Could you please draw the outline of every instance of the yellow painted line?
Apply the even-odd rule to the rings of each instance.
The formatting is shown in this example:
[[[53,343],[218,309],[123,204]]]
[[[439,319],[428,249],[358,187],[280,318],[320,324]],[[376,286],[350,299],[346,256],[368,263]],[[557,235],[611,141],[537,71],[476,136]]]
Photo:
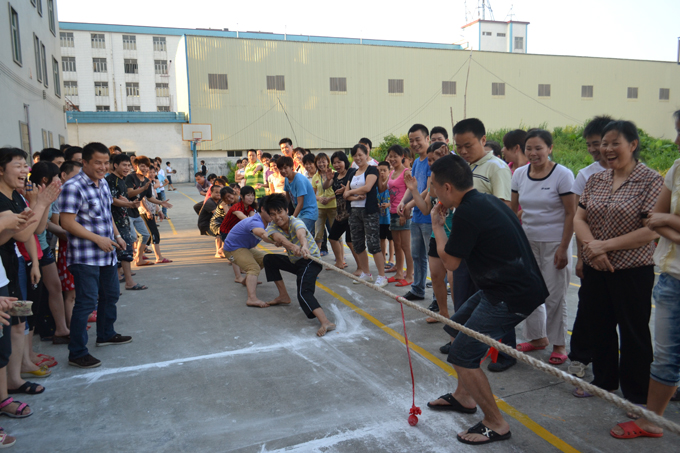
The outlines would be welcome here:
[[[345,242],[343,242],[343,246],[349,250],[351,251],[348,246],[347,246]],[[373,258],[373,255],[367,252],[367,255],[372,258]],[[426,279],[431,281],[431,279],[428,275],[426,278]],[[403,271],[406,271],[406,268],[403,268]]]
[[[166,219],[172,230],[174,235],[177,235],[177,232],[172,221],[168,218]]]
[[[184,193],[180,191],[180,194],[184,195],[186,197],[195,203],[198,203],[198,201],[189,196]]]
[[[570,285],[577,287],[581,288],[580,287],[581,285],[571,282],[570,281]]]

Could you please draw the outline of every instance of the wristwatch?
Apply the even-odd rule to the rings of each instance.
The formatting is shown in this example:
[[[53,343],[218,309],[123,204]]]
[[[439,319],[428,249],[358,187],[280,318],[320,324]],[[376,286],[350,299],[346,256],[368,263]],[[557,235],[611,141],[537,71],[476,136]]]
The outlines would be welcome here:
[[[115,236],[114,239],[120,238],[123,236],[119,234]]]

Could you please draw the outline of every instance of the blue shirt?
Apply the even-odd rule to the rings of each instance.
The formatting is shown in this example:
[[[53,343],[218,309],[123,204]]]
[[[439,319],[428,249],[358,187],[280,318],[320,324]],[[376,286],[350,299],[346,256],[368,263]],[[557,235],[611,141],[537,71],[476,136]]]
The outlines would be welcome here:
[[[379,207],[379,211],[380,215],[379,220],[379,224],[384,225],[389,225],[391,217],[390,216],[390,208],[385,208]],[[378,192],[377,197],[378,204],[381,205],[385,203],[390,203],[390,196],[389,189],[382,192]],[[377,189],[377,185],[376,183],[376,191]]]
[[[239,222],[230,230],[224,243],[223,249],[226,251],[234,251],[240,248],[250,249],[258,245],[261,239],[252,233],[253,229],[258,228],[266,229],[266,227],[258,212],[251,217],[249,217]]]
[[[311,182],[303,175],[297,172],[291,184],[288,178],[285,178],[284,190],[290,193],[293,205],[297,208],[297,197],[302,196],[304,197],[302,210],[299,213],[298,218],[314,220],[318,219],[318,208],[315,194]]]
[[[426,188],[428,179],[431,174],[430,166],[427,159],[422,160],[415,158],[411,172],[412,176],[416,178],[419,193],[422,193]],[[416,207],[413,208],[413,222],[418,223],[431,224],[431,219],[430,215],[425,215]]]

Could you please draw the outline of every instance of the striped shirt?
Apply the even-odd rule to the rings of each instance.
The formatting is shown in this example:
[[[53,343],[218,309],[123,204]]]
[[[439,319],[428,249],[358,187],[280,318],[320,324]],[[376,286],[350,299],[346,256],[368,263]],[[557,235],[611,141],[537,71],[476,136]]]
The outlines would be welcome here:
[[[248,164],[245,168],[245,184],[254,188],[255,190],[256,198],[258,199],[266,196],[266,191],[264,186],[260,188],[256,188],[256,184],[264,184],[264,174],[262,165],[260,162],[256,162],[253,164]],[[259,167],[261,168],[257,171],[255,170]]]
[[[273,222],[270,223],[266,230],[268,236],[270,237],[275,233],[280,233],[290,242],[297,246],[301,245],[296,232],[300,229],[305,229],[307,244],[311,255],[317,258],[320,258],[320,252],[314,238],[306,228],[302,220],[298,219],[293,216],[289,216],[288,231],[285,231]],[[287,251],[288,257],[293,263],[300,259],[301,257],[296,256],[289,251]]]
[[[112,200],[110,189],[106,179],[99,180],[98,186],[82,171],[62,185],[62,191],[58,200],[59,212],[75,214],[75,221],[91,232],[103,237],[107,237],[114,241],[113,219],[111,210]],[[67,260],[67,265],[80,264],[95,266],[107,266],[117,264],[116,249],[109,252],[104,252],[92,241],[75,236],[67,232],[68,241]]]

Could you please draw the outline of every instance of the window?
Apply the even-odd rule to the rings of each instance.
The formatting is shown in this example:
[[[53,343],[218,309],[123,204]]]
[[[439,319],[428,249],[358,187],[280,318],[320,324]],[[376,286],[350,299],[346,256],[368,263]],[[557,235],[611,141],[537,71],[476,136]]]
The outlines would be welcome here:
[[[109,95],[109,91],[108,82],[95,82],[95,96],[107,96]]]
[[[514,49],[517,50],[524,50],[524,37],[515,37],[514,40]]]
[[[497,37],[506,37],[506,33],[497,33]]]
[[[48,143],[50,148],[53,148],[54,146],[53,136],[52,132],[48,132]]]
[[[41,57],[43,73],[44,79],[43,77],[44,86],[47,87],[49,86],[48,72],[48,68],[46,62],[46,55],[45,46],[42,42],[41,45]]]
[[[126,50],[136,50],[136,36],[132,35],[124,35],[122,36],[123,44],[123,49]]]
[[[126,92],[128,97],[139,97],[139,83],[126,83]]]
[[[170,107],[168,106],[158,106],[157,109],[158,112],[170,112]]]
[[[167,51],[166,41],[166,37],[153,37],[153,43],[154,51],[159,51],[163,52]]]
[[[630,99],[637,99],[638,97],[638,87],[628,87],[627,90],[627,98]]]
[[[241,157],[242,155],[242,151],[227,151],[227,157]]]
[[[399,94],[404,93],[404,80],[402,79],[388,79],[388,93]]]
[[[442,81],[442,94],[445,95],[456,95],[456,82],[454,81]]]
[[[482,32],[482,35],[485,36],[492,36],[492,32]]]
[[[347,92],[347,87],[346,78],[344,77],[331,77],[330,80],[330,91],[333,92]]]
[[[53,75],[55,94],[57,97],[61,97],[61,87],[59,69],[59,64],[57,60],[53,57],[52,58],[52,63]]]
[[[106,58],[93,58],[93,68],[95,73],[106,73],[107,71],[107,62]]]
[[[138,66],[137,59],[124,59],[124,72],[127,74],[137,74],[138,72]]]
[[[30,152],[31,148],[30,143],[30,138],[28,124],[20,121],[19,123],[20,129],[21,149],[27,151],[25,152]]]
[[[285,91],[285,77],[282,75],[275,76],[267,76],[266,80],[267,82],[267,90]]]
[[[593,98],[593,86],[591,85],[584,85],[583,87],[582,85],[582,90],[581,97],[584,98]]]
[[[78,96],[78,85],[76,81],[65,81],[64,84],[64,92],[65,96]]]
[[[105,49],[105,35],[103,34],[91,34],[91,47],[94,48]]]
[[[62,72],[76,72],[76,62],[75,57],[62,57]]]
[[[96,107],[96,111],[99,112],[110,111],[110,106],[98,105]]]
[[[14,62],[21,66],[22,62],[21,48],[20,37],[19,22],[18,13],[9,5],[10,13],[10,24],[12,47],[12,53]]]
[[[228,79],[227,74],[208,74],[209,89],[228,90]]]
[[[47,148],[48,146],[48,140],[47,131],[43,129],[42,130],[41,129],[42,133],[43,148]]]
[[[660,88],[659,95],[659,100],[669,100],[670,98],[670,89],[666,88]]]
[[[37,10],[38,14],[42,17],[43,13],[42,6],[42,0],[37,0]]]
[[[156,96],[159,97],[169,97],[169,85],[166,83],[156,83]]]
[[[40,52],[40,42],[38,37],[35,34],[33,35],[34,43],[35,60],[36,66],[36,78],[39,83],[42,83],[42,70]]]
[[[492,96],[505,96],[505,83],[492,83]]]
[[[550,97],[551,93],[551,85],[549,84],[539,84],[538,87],[538,96],[541,97]]]
[[[155,69],[155,73],[158,74],[164,75],[168,74],[168,71],[167,60],[154,60]]]
[[[127,109],[128,112],[139,112],[141,111],[140,106],[128,106]]]
[[[73,33],[69,32],[60,32],[60,41],[61,47],[68,47],[73,48],[74,46],[74,37]]]
[[[49,29],[55,37],[56,35],[55,20],[54,1],[55,0],[47,0]]]
[[[57,136],[59,137],[59,144],[60,146],[65,144],[66,143],[65,138],[65,137],[61,135]]]

